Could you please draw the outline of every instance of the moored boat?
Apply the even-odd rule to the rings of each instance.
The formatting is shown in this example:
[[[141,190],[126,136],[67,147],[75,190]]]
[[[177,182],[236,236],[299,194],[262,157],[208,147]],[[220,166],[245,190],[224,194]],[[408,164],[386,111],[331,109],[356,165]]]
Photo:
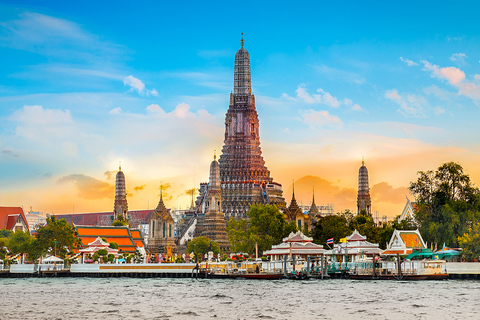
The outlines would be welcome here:
[[[200,263],[200,272],[204,274],[209,278],[225,279],[230,278],[253,279],[275,280],[280,279],[283,275],[280,270],[272,269],[265,265],[269,262],[253,261],[247,261],[245,262],[218,262]]]
[[[442,280],[448,278],[448,274],[445,269],[446,263],[444,260],[433,260],[429,259],[417,260],[406,260],[399,262],[398,260],[394,261],[390,261],[376,260],[370,259],[361,259],[349,272],[349,276],[351,279],[364,280],[381,279],[379,280]]]

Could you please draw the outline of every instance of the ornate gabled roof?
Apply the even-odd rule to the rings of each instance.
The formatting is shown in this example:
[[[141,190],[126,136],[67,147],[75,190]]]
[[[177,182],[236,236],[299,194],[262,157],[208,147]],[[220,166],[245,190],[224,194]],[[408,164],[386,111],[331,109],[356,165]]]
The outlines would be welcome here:
[[[353,233],[349,236],[347,237],[347,241],[366,241],[367,239],[367,237],[362,235],[355,229]]]
[[[23,210],[22,207],[0,207],[0,229],[5,229],[12,230],[15,225],[21,216],[26,226],[27,231],[29,227],[28,222],[25,215]]]
[[[294,190],[294,186],[293,185],[292,199],[290,205],[287,210],[287,213],[290,218],[296,217],[299,214],[304,214],[298,205],[298,204],[295,198]]]
[[[162,220],[169,221],[173,221],[173,219],[170,214],[168,209],[165,206],[163,200],[163,193],[161,189],[160,199],[158,204],[152,215],[152,219],[158,218]]]
[[[106,242],[101,239],[101,237],[97,237],[93,242],[88,243],[88,246],[99,246],[108,247],[109,245],[110,244]]]
[[[305,235],[300,231],[298,231],[295,233],[291,232],[288,237],[284,238],[283,241],[283,242],[287,243],[288,242],[312,242],[313,240],[314,239]]]

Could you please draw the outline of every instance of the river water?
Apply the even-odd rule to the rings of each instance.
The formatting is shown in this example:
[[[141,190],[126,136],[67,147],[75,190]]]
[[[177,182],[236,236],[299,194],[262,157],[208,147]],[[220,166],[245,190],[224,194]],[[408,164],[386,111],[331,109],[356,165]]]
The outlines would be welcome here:
[[[224,319],[437,319],[480,319],[480,281],[463,281],[459,280],[410,282],[402,281],[308,280],[304,281],[282,280],[271,281],[263,280],[170,279],[160,278],[146,279],[130,278],[26,278],[22,279],[0,279],[0,319]]]

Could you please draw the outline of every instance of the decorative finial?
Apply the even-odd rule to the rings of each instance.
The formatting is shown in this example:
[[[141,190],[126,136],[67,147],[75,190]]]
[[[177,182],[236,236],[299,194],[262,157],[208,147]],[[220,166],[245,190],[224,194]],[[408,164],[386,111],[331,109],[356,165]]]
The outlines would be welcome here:
[[[160,189],[160,199],[163,200],[163,182],[161,182]]]
[[[364,156],[362,156],[362,166],[364,166]]]
[[[292,190],[293,188],[292,192],[293,190],[293,196],[294,194],[294,179],[292,179]]]
[[[216,150],[214,150],[214,160],[216,160]]]
[[[119,163],[119,171],[121,171],[121,160]]]
[[[241,33],[242,37],[240,41],[242,49],[244,46],[244,42],[245,42],[243,38],[243,32]]]

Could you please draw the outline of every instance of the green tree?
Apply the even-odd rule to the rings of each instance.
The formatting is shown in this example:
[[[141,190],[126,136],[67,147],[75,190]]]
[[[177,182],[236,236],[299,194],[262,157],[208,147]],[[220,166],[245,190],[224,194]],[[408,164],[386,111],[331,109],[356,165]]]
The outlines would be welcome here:
[[[334,242],[338,243],[340,239],[345,237],[349,235],[352,231],[349,226],[347,218],[350,218],[350,212],[339,213],[332,215],[323,216],[314,222],[313,223],[313,227],[310,234],[313,238],[315,243],[320,244],[325,246],[327,239],[334,238]]]
[[[249,220],[244,219],[236,220],[232,218],[228,223],[227,230],[232,251],[237,252],[245,252],[251,254],[255,253],[255,244],[258,244],[258,250],[260,255],[264,251],[271,249],[272,245],[281,243],[283,238],[287,236],[290,232],[298,230],[295,222],[287,223],[283,215],[275,205],[257,205],[252,205],[250,209],[247,213]]]
[[[441,165],[436,171],[418,172],[419,176],[416,181],[410,183],[409,190],[415,197],[417,204],[416,220],[418,221],[420,231],[426,242],[445,243],[450,246],[458,247],[458,239],[466,233],[471,225],[480,219],[480,190],[472,184],[469,177],[463,170],[460,164],[452,162],[448,162]]]
[[[245,219],[241,219],[237,220],[231,217],[227,227],[227,232],[231,246],[231,252],[253,252],[252,250],[255,246],[255,242],[250,236],[249,226],[249,222]]]
[[[48,218],[47,217],[46,225],[39,228],[36,236],[42,245],[45,251],[53,255],[55,250],[55,242],[56,244],[57,255],[63,258],[75,248],[81,245],[81,241],[75,228],[69,225],[65,219],[57,219],[54,215]]]
[[[109,248],[114,249],[118,249],[118,244],[115,242],[110,242],[109,247]]]
[[[220,249],[218,245],[215,241],[211,241],[209,238],[205,237],[201,236],[203,237],[196,237],[189,241],[187,245],[187,250],[189,253],[194,252],[192,253],[197,254],[198,261],[201,261],[201,257],[202,257],[210,251],[214,251],[212,252],[217,255],[220,253]]]
[[[459,243],[463,249],[463,256],[470,260],[475,259],[477,260],[480,259],[480,222],[475,222],[472,227],[468,228],[468,231],[458,238]]]
[[[0,229],[0,238],[9,238],[14,232],[10,230],[4,229]]]
[[[120,213],[117,217],[117,220],[113,221],[112,226],[127,226],[129,225],[129,221],[121,214]]]

